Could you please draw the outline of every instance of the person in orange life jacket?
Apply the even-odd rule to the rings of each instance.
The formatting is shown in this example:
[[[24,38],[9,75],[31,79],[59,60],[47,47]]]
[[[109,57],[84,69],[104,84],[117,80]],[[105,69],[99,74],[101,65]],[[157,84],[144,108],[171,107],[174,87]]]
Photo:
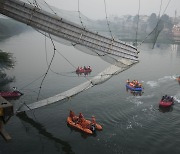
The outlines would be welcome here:
[[[78,118],[72,110],[70,110],[69,117],[71,117],[71,118],[73,122],[77,122]]]
[[[78,121],[81,123],[83,121],[84,117],[82,113],[81,114],[80,112]]]
[[[70,109],[69,118],[70,116],[73,120],[73,118],[75,115],[75,113],[71,110]]]
[[[94,115],[93,117],[92,115],[91,120],[90,126],[89,126],[92,131],[95,131],[96,125],[96,120]]]
[[[87,128],[87,124],[85,119],[83,117],[81,120],[80,126],[81,124],[82,128]]]
[[[96,122],[95,116],[92,116],[91,119],[91,124],[94,124],[95,126]]]

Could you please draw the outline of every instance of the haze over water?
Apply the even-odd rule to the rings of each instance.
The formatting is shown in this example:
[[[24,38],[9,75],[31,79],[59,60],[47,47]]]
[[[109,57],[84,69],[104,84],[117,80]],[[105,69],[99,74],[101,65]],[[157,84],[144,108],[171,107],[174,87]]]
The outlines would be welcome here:
[[[12,138],[12,142],[6,143],[1,137],[0,142],[1,146],[0,153],[5,154],[18,153],[16,154],[27,153],[41,153],[45,154],[54,153],[63,153],[90,154],[94,153],[113,154],[170,154],[168,153],[178,154],[180,150],[180,130],[179,126],[180,122],[179,118],[180,110],[180,85],[175,79],[180,73],[179,67],[180,65],[180,47],[176,45],[158,45],[152,51],[147,43],[140,46],[139,63],[127,70],[113,77],[103,84],[96,86],[73,97],[67,101],[60,102],[32,111],[26,112],[27,116],[13,116],[6,125],[6,129],[10,134]],[[16,86],[19,90],[20,88],[24,94],[19,100],[11,100],[15,109],[22,103],[30,104],[36,101],[39,88],[42,78],[41,76],[47,71],[47,61],[50,62],[53,52],[53,46],[47,38],[45,47],[45,37],[35,31],[31,31],[10,38],[0,43],[1,50],[13,53],[16,61],[15,68],[6,72],[10,76],[15,76],[15,82],[10,84],[10,87]],[[86,81],[83,75],[79,76],[74,73],[75,69],[71,64],[75,66],[91,66],[93,70],[88,79],[96,75],[110,65],[110,64],[97,57],[85,54],[71,47],[65,46],[56,42],[56,49],[71,62],[69,63],[61,56],[57,53],[52,64],[52,69],[56,74],[51,71],[48,74],[42,86],[41,94],[39,99],[46,98],[65,91]],[[95,136],[88,136],[67,126],[66,121],[70,108],[76,113],[82,112],[87,119],[94,115],[99,123],[103,126],[103,131],[97,131]],[[126,91],[125,83],[128,78],[131,80],[136,79],[143,83],[144,93],[140,96],[135,96],[131,93]],[[161,98],[165,94],[172,95],[175,99],[175,104],[167,111],[160,111],[158,104]],[[48,54],[46,62],[46,49]]]

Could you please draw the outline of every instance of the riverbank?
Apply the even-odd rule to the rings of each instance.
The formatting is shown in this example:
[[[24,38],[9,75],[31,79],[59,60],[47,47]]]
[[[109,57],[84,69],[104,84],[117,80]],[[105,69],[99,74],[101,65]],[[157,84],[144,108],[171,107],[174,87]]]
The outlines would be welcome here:
[[[25,31],[30,30],[32,29],[26,25],[21,23],[9,18],[0,18],[0,41],[4,40],[5,39],[9,38],[15,35],[17,35]]]

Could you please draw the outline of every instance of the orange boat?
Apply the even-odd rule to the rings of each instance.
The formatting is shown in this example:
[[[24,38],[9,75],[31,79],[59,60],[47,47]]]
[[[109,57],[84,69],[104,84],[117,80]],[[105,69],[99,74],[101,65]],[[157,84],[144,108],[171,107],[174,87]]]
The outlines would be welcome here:
[[[175,79],[180,82],[180,76]]]
[[[67,119],[67,123],[72,127],[76,128],[88,134],[93,134],[93,131],[89,128],[83,128],[81,124],[77,123],[74,122],[71,117],[68,117]]]
[[[71,114],[70,112],[70,117],[69,115],[67,119],[67,124],[71,126],[72,127],[76,128],[88,134],[93,134],[95,130],[102,130],[102,126],[98,124],[95,122],[95,123],[89,120],[87,120],[83,118],[80,120],[81,119],[77,116],[73,114],[75,113]],[[71,112],[73,111],[69,111]]]

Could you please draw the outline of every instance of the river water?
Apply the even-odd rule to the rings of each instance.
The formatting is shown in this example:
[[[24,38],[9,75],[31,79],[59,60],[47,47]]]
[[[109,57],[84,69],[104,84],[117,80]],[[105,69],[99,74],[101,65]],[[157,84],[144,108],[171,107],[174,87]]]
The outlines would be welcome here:
[[[5,126],[12,138],[11,142],[6,142],[0,137],[0,153],[5,154],[42,154],[47,154],[51,153],[66,154],[70,153],[81,154],[159,154],[178,154],[180,151],[180,94],[180,85],[175,79],[180,73],[180,47],[176,45],[159,45],[152,50],[146,43],[140,47],[141,52],[139,56],[140,62],[129,69],[113,77],[104,83],[96,86],[73,97],[68,100],[60,102],[28,112],[19,116],[13,116]],[[25,94],[19,100],[10,100],[16,110],[22,103],[30,104],[37,100],[40,84],[42,80],[42,76],[46,71],[49,63],[53,54],[53,47],[50,41],[36,31],[33,30],[10,38],[0,43],[0,48],[5,51],[13,53],[16,63],[14,69],[6,71],[9,76],[15,76],[15,81],[9,84],[9,88],[15,86]],[[74,72],[75,68],[72,66],[86,66],[90,65],[93,69],[92,73],[87,78],[91,78],[109,66],[110,64],[97,57],[85,54],[71,47],[54,42],[59,53],[56,53],[51,69],[48,74],[43,83],[39,98],[40,99],[46,98],[70,89],[88,80],[83,75],[77,76]],[[67,126],[66,121],[70,108],[76,113],[82,112],[87,119],[95,115],[97,122],[103,126],[103,131],[97,131],[95,135],[91,136],[82,133]],[[125,82],[128,78],[131,80],[136,79],[143,83],[144,91],[141,95],[135,95],[126,90],[125,86]],[[175,104],[168,110],[159,110],[158,104],[161,98],[165,93],[175,97]]]

